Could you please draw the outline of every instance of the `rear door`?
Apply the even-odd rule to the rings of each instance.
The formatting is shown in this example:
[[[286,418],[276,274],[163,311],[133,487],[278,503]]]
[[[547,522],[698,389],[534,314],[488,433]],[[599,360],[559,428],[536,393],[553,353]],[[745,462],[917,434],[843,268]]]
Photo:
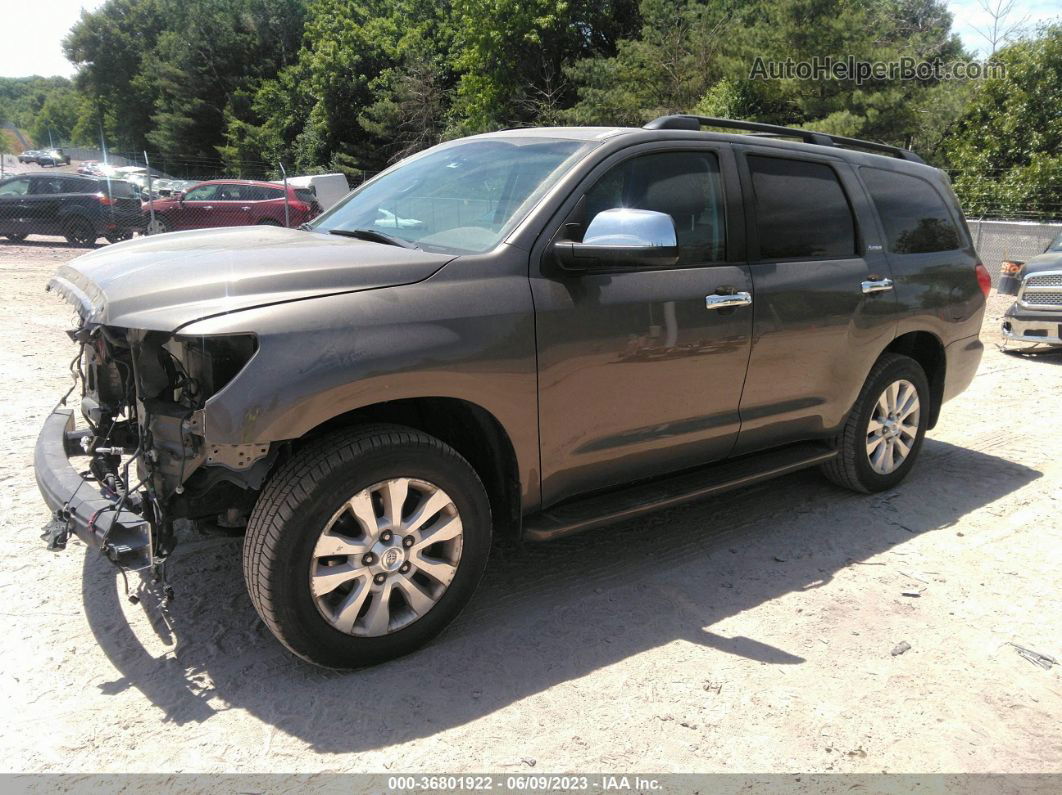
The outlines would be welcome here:
[[[739,429],[738,406],[748,358],[752,317],[749,305],[719,310],[709,297],[751,291],[744,250],[739,186],[733,158],[727,144],[650,144],[617,153],[596,168],[560,211],[546,238],[579,241],[596,213],[618,207],[654,210],[673,217],[681,258],[673,267],[607,267],[585,272],[565,272],[554,263],[547,247],[530,279],[536,314],[543,502],[549,504],[580,493],[660,475],[720,459],[730,453]]]
[[[879,353],[894,337],[897,321],[896,304],[888,266],[870,202],[850,165],[839,159],[772,148],[744,147],[739,151],[749,233],[750,267],[754,293],[753,343],[740,409],[742,427],[734,453],[742,453],[799,440],[820,438],[833,432],[844,420]]]

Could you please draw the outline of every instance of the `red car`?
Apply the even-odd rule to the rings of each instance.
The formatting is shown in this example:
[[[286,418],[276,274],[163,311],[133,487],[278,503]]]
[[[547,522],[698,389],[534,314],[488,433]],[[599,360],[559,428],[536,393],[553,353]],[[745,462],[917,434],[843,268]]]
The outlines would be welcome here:
[[[246,180],[213,180],[198,184],[185,192],[169,198],[159,198],[142,204],[148,235],[178,230],[263,224],[285,226],[284,186],[272,183]],[[288,226],[297,227],[319,214],[320,210],[312,191],[288,187]],[[154,222],[150,217],[154,208]]]

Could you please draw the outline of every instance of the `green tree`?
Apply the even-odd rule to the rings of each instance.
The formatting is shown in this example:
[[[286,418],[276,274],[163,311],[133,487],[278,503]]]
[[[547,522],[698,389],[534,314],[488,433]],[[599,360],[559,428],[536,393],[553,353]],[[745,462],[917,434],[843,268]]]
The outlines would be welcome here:
[[[1041,29],[1034,38],[1009,45],[997,51],[991,60],[1005,68],[1005,74],[979,81],[965,110],[956,123],[945,145],[946,156],[953,173],[955,189],[968,213],[982,214],[1059,216],[1062,212],[1062,87],[1062,25],[1054,24]]]

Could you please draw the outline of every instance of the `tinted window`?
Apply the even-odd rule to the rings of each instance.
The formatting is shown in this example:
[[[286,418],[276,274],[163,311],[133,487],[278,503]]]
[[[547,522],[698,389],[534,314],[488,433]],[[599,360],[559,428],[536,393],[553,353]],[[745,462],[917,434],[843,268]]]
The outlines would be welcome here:
[[[120,180],[109,180],[104,183],[99,183],[99,186],[104,188],[112,198],[139,198],[140,194],[138,186],[128,182]]]
[[[54,195],[64,193],[63,179],[56,177],[50,178],[38,178],[33,181],[31,193],[35,195]]]
[[[1062,234],[1059,234],[1049,245],[1045,251],[1048,252],[1062,252]]]
[[[95,193],[99,191],[99,186],[95,181],[75,178],[64,178],[62,181],[62,193]]]
[[[0,183],[0,196],[23,195],[27,194],[29,190],[30,180],[27,178],[19,178]]]
[[[188,191],[185,195],[185,199],[190,201],[203,200],[203,201],[215,199],[219,186],[214,184],[209,185],[204,185],[196,187]]]
[[[855,223],[850,207],[834,170],[825,164],[771,157],[749,156],[748,161],[752,176],[760,259],[806,258],[811,259],[853,256],[856,251]]]
[[[891,252],[903,254],[954,250],[961,246],[959,235],[941,195],[925,180],[908,175],[876,168],[862,168],[861,173],[885,229],[888,247]]]
[[[629,208],[651,210],[668,214],[674,220],[680,253],[679,264],[692,264],[725,260],[725,221],[722,186],[717,156],[707,152],[669,152],[636,157],[613,168],[587,193],[585,205],[585,225],[602,211],[617,208]]]

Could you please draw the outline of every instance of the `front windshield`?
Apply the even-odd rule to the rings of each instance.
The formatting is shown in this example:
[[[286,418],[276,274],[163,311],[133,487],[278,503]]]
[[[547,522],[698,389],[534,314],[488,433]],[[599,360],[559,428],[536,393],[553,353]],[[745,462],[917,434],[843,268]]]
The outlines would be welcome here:
[[[1052,242],[1045,251],[1045,253],[1050,252],[1052,253],[1057,252],[1062,252],[1062,233],[1060,233]]]
[[[316,232],[368,230],[403,240],[426,250],[465,253],[484,252],[494,247],[518,223],[549,188],[593,145],[578,141],[532,137],[471,139],[437,147],[400,163],[368,183],[309,225]]]

